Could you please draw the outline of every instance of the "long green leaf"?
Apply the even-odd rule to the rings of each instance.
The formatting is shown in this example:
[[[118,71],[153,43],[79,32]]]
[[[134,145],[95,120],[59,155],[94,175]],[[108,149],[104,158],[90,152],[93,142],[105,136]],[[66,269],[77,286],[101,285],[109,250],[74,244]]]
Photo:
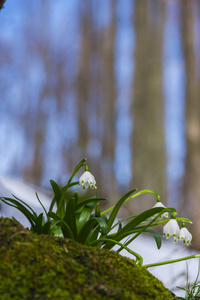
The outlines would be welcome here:
[[[79,181],[75,181],[77,182],[69,183],[61,188],[62,193],[64,190],[66,192],[68,188],[70,188],[71,187],[79,184]]]
[[[39,198],[38,193],[36,191],[36,196],[38,201],[42,207],[47,217],[47,212],[44,206]]]
[[[145,232],[150,233],[152,234],[156,242],[158,250],[159,249],[160,249],[162,244],[162,240],[159,234],[153,230],[147,229],[146,228]]]
[[[58,216],[57,215],[56,213],[52,212],[48,212],[47,216],[48,214],[48,218],[49,217],[57,221],[61,220],[62,219]]]
[[[52,223],[53,222],[49,221],[45,223],[42,228],[42,233],[48,235],[50,235],[51,230],[50,227]]]
[[[117,203],[114,207],[110,216],[107,223],[108,225],[108,229],[110,230],[112,225],[114,222],[118,213],[118,212],[120,209],[122,205],[125,201],[132,193],[136,191],[136,189],[134,189],[130,191],[123,196]]]
[[[100,226],[99,225],[97,226],[92,230],[90,235],[88,239],[88,244],[93,241],[97,240],[99,232],[100,232]],[[102,243],[101,241],[100,244]]]
[[[24,215],[29,221],[31,225],[31,226],[35,224],[36,220],[36,219],[35,215],[30,212],[27,208],[18,201],[10,198],[4,197],[5,198],[0,198],[5,204],[16,207],[19,211],[21,211]],[[10,202],[15,205],[12,205],[8,202]]]
[[[120,241],[122,239],[126,236],[128,232],[133,231],[136,227],[138,225],[149,218],[162,211],[163,211],[167,210],[162,208],[162,207],[155,207],[157,208],[152,208],[140,214],[132,220],[116,233],[115,238],[116,241]],[[107,249],[111,249],[113,246],[113,244],[109,243],[111,244],[107,244],[106,247]],[[140,232],[144,231],[146,229],[145,226],[144,227]],[[166,209],[169,211],[174,211],[176,210],[170,209]]]
[[[162,207],[154,207],[156,208],[152,208],[140,214],[132,220],[121,229],[119,233],[120,234],[127,231],[132,230],[138,225],[149,218],[164,210]],[[174,210],[170,209],[166,209],[169,211],[175,211],[175,208]]]
[[[12,195],[15,199],[19,201],[29,209],[33,212],[31,213],[35,213],[36,214],[32,208],[25,202],[19,198],[14,195]]]
[[[43,215],[43,213],[41,213],[37,218],[35,224],[32,229],[33,229],[34,232],[38,234],[41,234],[42,232]]]
[[[75,238],[76,238],[77,234],[76,216],[75,213],[76,201],[77,201],[75,197],[72,197],[72,198],[68,200],[66,207],[66,210],[65,215],[63,219],[69,226],[71,229],[73,233]]]
[[[143,262],[143,258],[137,253],[127,247],[123,244],[117,241],[111,239],[103,238],[98,239],[100,240],[94,241],[89,245],[93,246],[97,244],[99,243],[97,242],[103,241],[113,243],[116,245],[118,245],[122,248],[129,252],[131,254],[135,256],[136,258],[136,260],[140,266],[141,266]]]
[[[84,164],[87,160],[86,158],[85,158],[80,161],[80,162],[75,168],[68,182],[69,185],[70,183],[71,182],[73,178],[79,170]]]
[[[97,202],[106,200],[108,199],[102,198],[98,198],[94,196],[95,197],[91,197],[90,199],[85,200],[81,202],[77,205],[76,210],[77,211],[86,205],[90,203],[94,203],[95,204]]]
[[[151,233],[153,236],[156,242],[158,250],[159,249],[160,249],[162,244],[162,240],[159,234],[153,230],[147,229],[145,229],[144,232]],[[138,228],[124,233],[118,237],[119,242],[120,241],[127,237],[131,236],[132,234],[140,232],[140,228]],[[106,237],[111,238],[114,240],[115,240],[115,237],[116,233],[112,234],[111,234]],[[113,245],[110,249],[115,246],[114,245],[114,243]],[[106,246],[105,244],[105,248],[107,248]]]
[[[98,226],[99,224],[99,228],[102,234],[102,235],[106,235],[108,231],[107,223],[106,222],[103,218],[95,217],[86,222],[80,231],[77,238],[77,241],[83,244],[85,244],[86,243],[89,236],[91,232],[97,224]]]
[[[59,220],[55,222],[51,227],[52,230],[55,226],[60,226],[62,230],[63,234],[65,238],[69,238],[75,240],[75,238],[73,233],[71,229],[67,223],[63,220]]]
[[[153,219],[140,229],[136,235],[135,235],[125,243],[126,246],[130,243],[135,239],[143,232],[149,227],[154,224],[155,224],[155,220],[159,217],[164,213],[167,212],[171,213],[175,213],[177,211],[173,208],[164,208],[166,209],[162,209],[161,212],[159,212],[155,217],[153,214],[152,218],[153,216]],[[119,252],[121,250],[120,248]]]
[[[77,223],[77,228],[78,232],[79,232],[86,222],[90,219],[92,211],[93,211],[94,207],[94,202],[93,202],[89,205],[85,205],[85,206],[82,210],[80,215],[78,219],[76,219]]]
[[[53,199],[50,206],[49,211],[52,211],[55,204],[56,203],[58,207],[58,205],[62,196],[62,193],[60,188],[56,182],[52,180],[50,180],[50,183],[54,192],[55,197]]]

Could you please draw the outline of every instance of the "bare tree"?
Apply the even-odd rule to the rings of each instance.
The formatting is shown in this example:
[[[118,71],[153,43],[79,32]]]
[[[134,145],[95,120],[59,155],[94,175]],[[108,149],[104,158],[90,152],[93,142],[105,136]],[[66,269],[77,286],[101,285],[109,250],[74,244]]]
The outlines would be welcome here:
[[[140,189],[149,188],[158,192],[161,196],[164,203],[166,202],[166,163],[165,150],[164,127],[164,107],[162,89],[162,80],[163,38],[164,16],[164,10],[165,6],[164,1],[154,1],[136,0],[134,12],[135,40],[136,44],[134,57],[135,61],[135,70],[134,81],[132,87],[133,102],[132,103],[133,129],[132,138],[132,169],[133,173],[131,185]],[[141,203],[134,202],[133,207],[134,211],[141,211]],[[150,207],[151,203],[148,202],[142,205],[142,209]]]
[[[106,181],[105,191],[106,195],[113,198],[116,193],[114,165],[115,152],[116,134],[116,112],[115,108],[116,98],[116,90],[115,67],[115,51],[116,29],[117,22],[116,15],[116,7],[117,1],[113,0],[110,3],[110,17],[109,22],[103,33],[103,47],[102,52],[103,63],[102,86],[102,114],[101,114],[103,122],[102,150],[103,160],[101,164],[102,177],[105,183]]]
[[[183,188],[183,201],[182,210],[183,214],[189,218],[191,218],[194,223],[194,225],[190,227],[193,234],[193,246],[200,249],[200,234],[199,236],[200,220],[199,216],[200,214],[200,147],[200,100],[199,75],[196,68],[197,64],[197,55],[195,52],[195,33],[194,29],[195,11],[195,1],[180,1],[181,9],[181,25],[182,39],[185,64],[186,86],[185,84],[186,94],[185,116],[186,124],[185,133],[186,143],[186,147],[185,170]]]

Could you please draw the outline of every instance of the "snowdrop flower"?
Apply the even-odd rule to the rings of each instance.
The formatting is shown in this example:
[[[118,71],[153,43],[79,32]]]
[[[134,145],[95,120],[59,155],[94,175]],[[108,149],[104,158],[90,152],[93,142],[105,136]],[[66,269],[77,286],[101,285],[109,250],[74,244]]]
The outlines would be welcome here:
[[[179,238],[180,229],[178,224],[176,220],[174,219],[170,219],[167,223],[163,228],[163,236],[167,238],[167,239],[171,237],[175,238],[174,239],[174,243],[176,243],[178,238]]]
[[[165,208],[167,207],[163,205],[162,202],[158,201],[160,202],[158,202],[151,208],[161,207]],[[168,212],[165,212],[160,218],[160,219],[164,217],[168,218]],[[156,217],[154,216],[156,215],[152,216],[152,218]]]
[[[95,178],[94,177],[89,171],[85,171],[79,179],[79,186],[82,186],[84,191],[86,189],[90,186],[93,190],[94,188],[97,189],[96,182]]]
[[[185,245],[186,243],[188,247],[191,243],[192,238],[192,234],[190,233],[186,227],[182,227],[180,230],[179,239],[184,241],[183,242]]]

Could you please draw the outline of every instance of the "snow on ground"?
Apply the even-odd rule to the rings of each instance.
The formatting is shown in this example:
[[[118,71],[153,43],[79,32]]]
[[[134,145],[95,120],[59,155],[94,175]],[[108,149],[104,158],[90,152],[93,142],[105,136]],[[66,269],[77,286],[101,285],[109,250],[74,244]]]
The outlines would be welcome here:
[[[159,262],[187,256],[198,253],[180,242],[174,244],[172,239],[168,240],[164,239],[160,250],[157,249],[155,241],[153,237],[149,235],[143,235],[145,236],[140,236],[133,242],[129,245],[132,250],[140,254],[144,260],[144,264]],[[8,177],[0,176],[0,196],[5,197],[13,197],[12,194],[26,202],[38,213],[42,212],[42,208],[37,199],[35,194],[37,190],[40,199],[46,208],[49,208],[51,199],[47,196],[45,192],[24,182],[24,181]],[[181,262],[149,268],[148,269],[150,272],[163,282],[165,286],[177,294],[177,296],[184,296],[184,292],[176,288],[176,286],[184,286],[186,282],[186,261]],[[2,216],[11,218],[13,216],[18,220],[26,227],[30,225],[26,219],[18,210],[3,203],[1,203],[1,210],[0,212]],[[189,276],[191,283],[195,280],[198,270],[199,259],[192,259],[187,261],[188,262]],[[128,257],[133,258],[127,251],[123,250],[121,254]]]
[[[0,196],[3,197],[8,197],[13,198],[13,195],[19,198],[31,206],[31,207],[35,212],[39,214],[39,213],[43,212],[42,208],[38,200],[37,201],[36,193],[36,191],[38,195],[45,208],[49,208],[50,203],[51,201],[50,197],[48,197],[46,193],[40,189],[30,185],[21,180],[14,178],[2,176],[0,176]],[[2,216],[12,218],[13,215],[22,225],[29,228],[30,224],[24,216],[23,214],[13,207],[11,207],[2,202],[1,203],[1,208],[0,213]]]

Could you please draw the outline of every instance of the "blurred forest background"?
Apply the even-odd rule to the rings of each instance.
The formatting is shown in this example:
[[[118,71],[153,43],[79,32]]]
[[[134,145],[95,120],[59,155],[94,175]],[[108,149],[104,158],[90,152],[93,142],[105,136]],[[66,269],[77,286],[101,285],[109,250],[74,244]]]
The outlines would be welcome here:
[[[96,177],[100,197],[109,197],[112,204],[124,193],[133,188],[141,189],[148,188],[156,190],[161,196],[162,202],[178,209],[180,215],[190,218],[196,223],[191,229],[196,238],[196,244],[200,245],[200,133],[200,2],[195,0],[111,0],[107,1],[95,0],[45,0],[23,1],[7,0],[0,14],[1,29],[0,46],[0,93],[1,97],[0,116],[0,174],[19,177],[39,186],[49,188],[49,178],[65,184],[74,167],[82,158],[86,157],[91,171]],[[136,213],[155,204],[155,198],[140,200],[128,204],[129,211]]]

